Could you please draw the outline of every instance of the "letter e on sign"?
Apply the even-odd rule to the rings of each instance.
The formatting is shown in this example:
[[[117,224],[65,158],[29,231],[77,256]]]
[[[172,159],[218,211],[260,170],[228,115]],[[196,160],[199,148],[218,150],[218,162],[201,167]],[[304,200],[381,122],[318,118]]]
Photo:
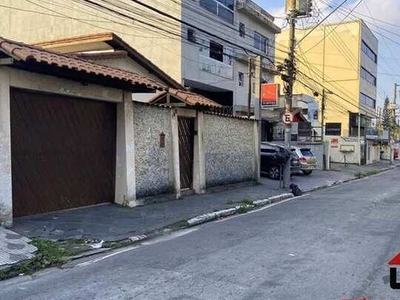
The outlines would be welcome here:
[[[288,125],[292,123],[293,119],[293,118],[292,114],[287,112],[288,113],[284,113],[282,116],[282,120],[284,124]]]

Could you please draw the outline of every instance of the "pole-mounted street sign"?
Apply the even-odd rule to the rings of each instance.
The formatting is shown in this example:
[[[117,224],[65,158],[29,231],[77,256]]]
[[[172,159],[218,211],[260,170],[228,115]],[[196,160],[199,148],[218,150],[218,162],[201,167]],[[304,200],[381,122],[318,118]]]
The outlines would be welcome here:
[[[289,125],[291,124],[293,120],[293,116],[292,113],[288,112],[284,113],[282,116],[282,120],[284,124]]]

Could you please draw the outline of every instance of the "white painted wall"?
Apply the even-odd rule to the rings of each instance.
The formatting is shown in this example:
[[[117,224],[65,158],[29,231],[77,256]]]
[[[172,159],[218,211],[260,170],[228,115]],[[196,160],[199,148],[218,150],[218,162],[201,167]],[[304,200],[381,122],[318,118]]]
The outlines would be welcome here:
[[[10,80],[8,72],[5,68],[0,68],[0,226],[11,227],[12,225],[12,187],[11,164],[11,140],[10,117]]]
[[[330,153],[330,162],[343,163],[358,164],[359,162],[360,148],[358,142],[354,140],[344,139],[340,137],[336,136],[326,136],[326,141],[330,142],[329,143]],[[352,147],[354,148],[354,152],[344,152],[340,151],[342,147]],[[333,144],[333,139],[338,139],[339,141],[336,148],[336,144]]]

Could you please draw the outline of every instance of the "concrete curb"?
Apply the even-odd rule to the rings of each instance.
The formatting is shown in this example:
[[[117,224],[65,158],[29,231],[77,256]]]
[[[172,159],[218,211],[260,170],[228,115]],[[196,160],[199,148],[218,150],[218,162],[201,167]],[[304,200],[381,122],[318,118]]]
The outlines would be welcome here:
[[[365,179],[393,169],[400,167],[400,165],[395,165],[387,167],[386,167],[375,171],[378,173],[371,175],[370,175],[360,178],[354,177],[342,180],[338,180],[331,183],[327,184],[317,187],[309,189],[304,190],[304,192],[311,192],[327,188],[339,185],[350,182],[362,179]]]
[[[233,208],[221,210],[218,211],[197,216],[188,220],[187,221],[189,227],[195,226],[221,218],[236,214],[241,213],[241,210],[252,209],[264,206],[275,203],[294,197],[292,193],[284,193],[284,194],[273,196],[266,199],[258,200],[252,202],[252,204],[240,205]]]

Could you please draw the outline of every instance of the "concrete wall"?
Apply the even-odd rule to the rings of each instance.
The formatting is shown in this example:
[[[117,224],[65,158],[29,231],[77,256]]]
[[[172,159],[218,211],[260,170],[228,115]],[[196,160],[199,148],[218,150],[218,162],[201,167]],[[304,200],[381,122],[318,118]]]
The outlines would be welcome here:
[[[12,225],[12,199],[11,166],[11,142],[10,119],[10,80],[8,72],[4,68],[0,70],[0,226],[4,226],[8,227]]]
[[[370,142],[368,140],[367,157],[367,164],[371,164],[380,161],[380,155],[381,147],[378,145],[374,145]]]
[[[381,155],[382,160],[390,160],[390,154],[391,152],[390,145],[383,145],[385,146],[381,146],[381,151],[383,151],[382,156]]]
[[[359,162],[360,149],[357,139],[346,139],[336,136],[326,136],[326,140],[330,143],[330,162],[343,163],[358,164]],[[353,148],[355,152],[349,152],[341,151],[345,148]],[[338,144],[332,141],[338,138]]]
[[[142,75],[161,83],[166,84],[166,83],[162,81],[155,75],[147,70],[132,59],[128,57],[120,57],[122,58],[102,59],[95,59],[94,61],[99,64],[115,68],[117,68]]]
[[[224,55],[224,61],[220,62],[209,57],[209,49],[210,39],[224,46],[224,53],[229,53],[233,54],[233,49],[229,44],[207,34],[199,31],[195,29],[196,43],[187,41],[182,44],[182,66],[183,78],[208,85],[208,89],[214,87],[216,91],[234,91],[235,87],[233,79],[233,71],[235,60]],[[238,35],[237,29],[236,25],[225,22],[220,18],[200,6],[200,0],[182,0],[182,20],[205,30],[219,36],[223,37],[231,42],[235,43]],[[183,26],[183,34],[187,39],[187,27]]]
[[[134,102],[133,113],[134,135],[135,145],[136,185],[136,192],[137,198],[172,192],[174,188],[173,175],[173,165],[171,117],[171,110],[162,108],[148,106],[144,104]],[[160,134],[165,133],[165,148],[160,148]]]
[[[213,115],[204,114],[204,129],[203,138],[205,157],[206,186],[209,187],[251,180],[255,180],[254,166],[255,156],[254,145],[255,141],[254,126],[254,121],[243,120],[239,119],[222,117]]]

